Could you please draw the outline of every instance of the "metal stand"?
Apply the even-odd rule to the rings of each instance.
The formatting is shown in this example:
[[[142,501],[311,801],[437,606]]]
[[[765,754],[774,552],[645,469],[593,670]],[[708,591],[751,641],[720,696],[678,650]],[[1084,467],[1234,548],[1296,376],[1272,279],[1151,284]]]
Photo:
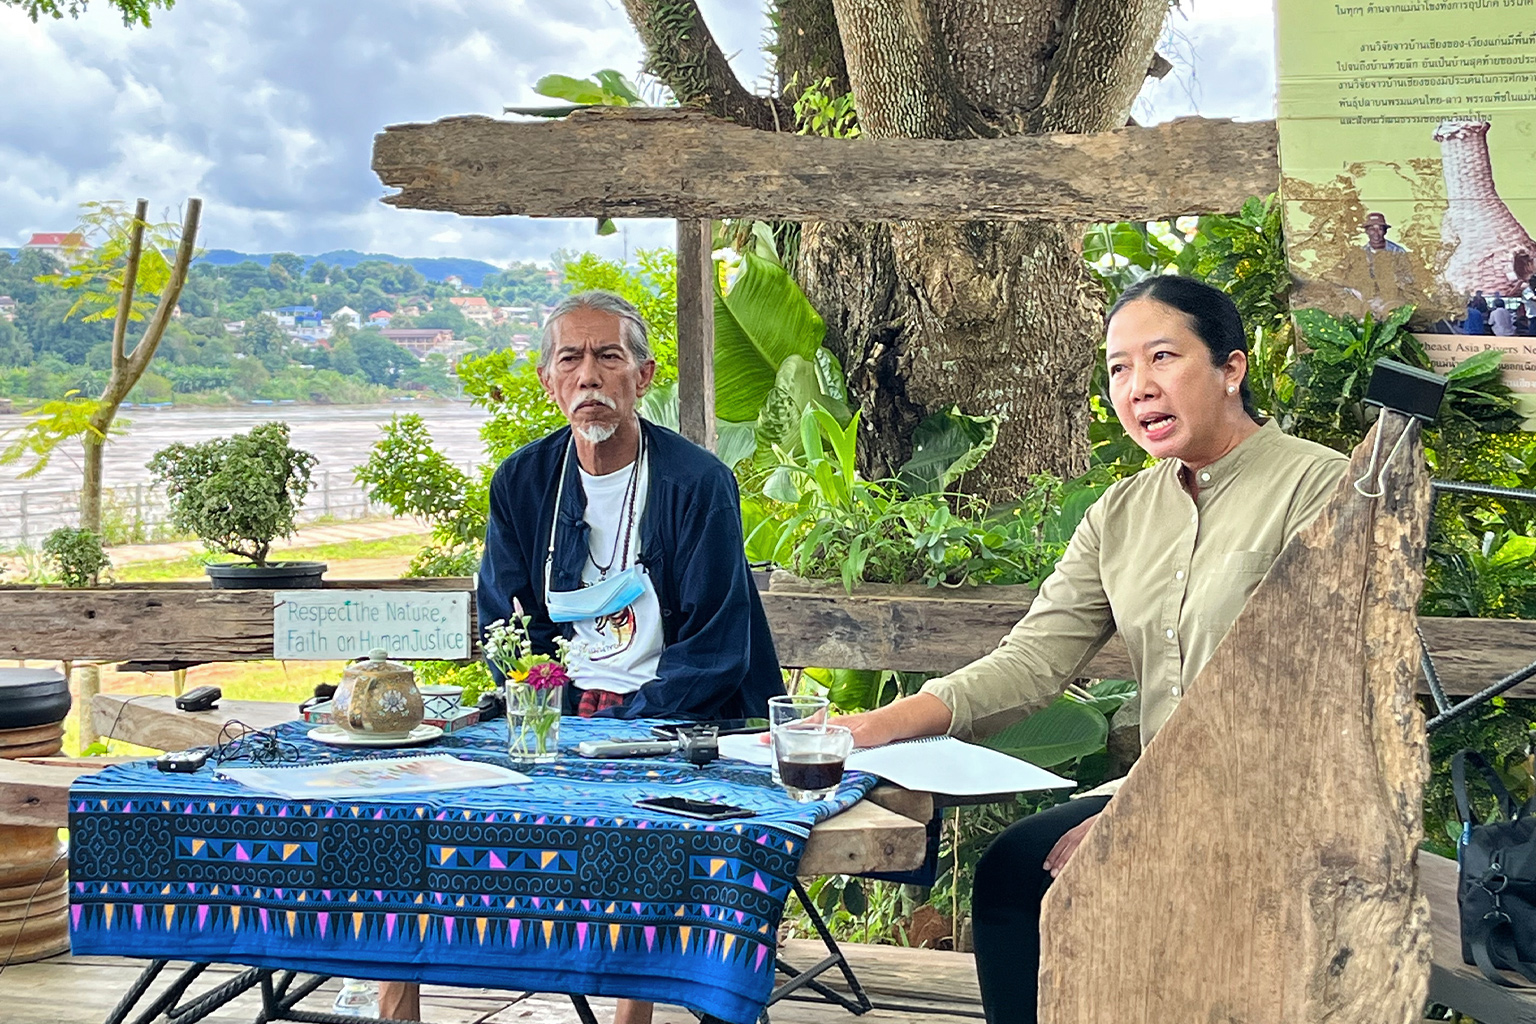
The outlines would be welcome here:
[[[187,966],[169,987],[132,1018],[131,1024],[148,1024],[162,1020],[169,1024],[194,1024],[222,1008],[252,988],[260,987],[263,1004],[253,1024],[268,1024],[285,1021],[301,1024],[357,1024],[358,1017],[298,1009],[298,1004],[330,979],[330,975],[314,974],[295,984],[303,972],[265,968],[248,968],[226,982],[184,1004],[179,1002],[192,982],[211,965],[204,963],[192,963]],[[169,961],[156,959],[140,973],[103,1024],[124,1024]],[[573,994],[570,998],[581,1024],[599,1024],[585,996]],[[374,1018],[384,1024],[417,1024],[388,1018]]]
[[[804,988],[816,993],[820,999],[840,1006],[856,1016],[869,1012],[873,1005],[812,901],[797,878],[794,883],[794,891],[817,933],[830,955],[807,969],[798,971],[776,955],[775,967],[778,972],[788,975],[788,979],[776,987],[765,1005],[770,1006]],[[853,995],[852,999],[814,979],[834,967],[839,969]]]

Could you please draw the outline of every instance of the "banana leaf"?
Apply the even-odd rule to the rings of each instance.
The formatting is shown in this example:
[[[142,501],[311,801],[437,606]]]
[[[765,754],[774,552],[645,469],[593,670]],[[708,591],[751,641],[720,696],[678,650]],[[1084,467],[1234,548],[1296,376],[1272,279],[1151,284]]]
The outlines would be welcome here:
[[[1105,746],[1109,729],[1106,717],[1093,707],[1067,697],[1060,697],[1052,704],[989,738],[981,741],[984,745],[1030,762],[1042,768],[1049,768],[1095,752]]]
[[[792,355],[810,362],[813,375],[817,350],[825,333],[825,324],[788,273],[781,266],[749,252],[742,257],[742,269],[728,295],[715,294],[715,336],[716,415],[721,420],[739,422],[754,420],[776,382],[781,365]]]

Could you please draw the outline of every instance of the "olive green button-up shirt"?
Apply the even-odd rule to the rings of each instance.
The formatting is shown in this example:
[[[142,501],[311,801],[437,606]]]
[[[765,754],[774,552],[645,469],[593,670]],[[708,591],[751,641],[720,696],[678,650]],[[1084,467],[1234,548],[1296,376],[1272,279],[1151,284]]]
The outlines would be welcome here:
[[[1140,685],[1142,741],[1147,742],[1167,721],[1280,551],[1326,505],[1345,473],[1349,460],[1329,448],[1284,434],[1271,421],[1220,460],[1189,475],[1198,495],[1192,498],[1179,476],[1189,473],[1178,460],[1165,460],[1110,487],[1085,515],[1066,552],[1026,614],[992,653],[922,687],[942,700],[952,711],[951,736],[986,736],[1051,703],[1116,631],[1124,639]]]

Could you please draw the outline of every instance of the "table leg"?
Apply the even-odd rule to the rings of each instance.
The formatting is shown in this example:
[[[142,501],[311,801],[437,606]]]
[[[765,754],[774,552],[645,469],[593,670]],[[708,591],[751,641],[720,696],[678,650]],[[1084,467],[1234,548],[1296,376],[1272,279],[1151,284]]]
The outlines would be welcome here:
[[[570,998],[581,1024],[599,1024],[595,1015],[585,995],[571,994]]]
[[[842,1006],[854,1015],[861,1015],[872,1009],[872,1004],[813,902],[797,879],[794,883],[794,891],[830,955],[807,970],[798,971],[779,958],[775,958],[776,969],[791,976],[788,980],[776,987],[766,1003],[770,1005],[803,987],[809,988],[826,1000]],[[852,1000],[813,979],[835,966],[841,971],[853,995]]]

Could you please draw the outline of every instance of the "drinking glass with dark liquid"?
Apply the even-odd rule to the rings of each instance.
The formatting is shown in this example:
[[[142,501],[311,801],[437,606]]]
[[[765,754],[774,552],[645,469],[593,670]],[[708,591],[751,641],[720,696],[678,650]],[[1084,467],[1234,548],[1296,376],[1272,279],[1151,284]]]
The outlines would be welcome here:
[[[773,732],[772,741],[780,779],[788,794],[798,802],[812,802],[828,799],[836,790],[841,780],[845,762],[854,747],[851,731],[843,726],[817,723],[777,729]]]

